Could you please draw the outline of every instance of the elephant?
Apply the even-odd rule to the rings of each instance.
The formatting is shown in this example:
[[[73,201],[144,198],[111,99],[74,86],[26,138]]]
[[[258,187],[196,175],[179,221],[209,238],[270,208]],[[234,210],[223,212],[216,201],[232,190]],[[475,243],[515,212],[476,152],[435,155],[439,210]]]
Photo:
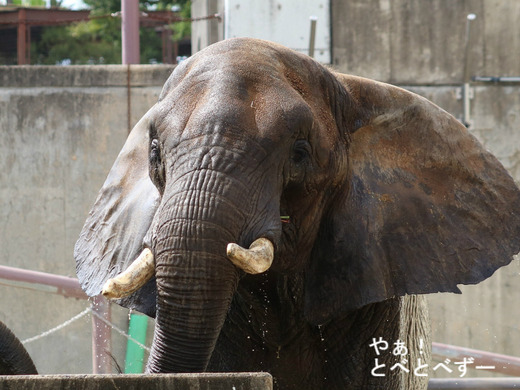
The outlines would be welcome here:
[[[21,342],[3,322],[0,322],[0,375],[34,375],[38,374],[34,364],[31,358]]]
[[[178,65],[165,83],[157,101],[131,131],[86,220],[74,249],[78,279],[88,296],[100,294],[156,319],[151,351],[146,368],[147,373],[265,371],[272,374],[276,389],[426,389],[427,379],[422,369],[430,353],[429,325],[424,293],[459,292],[458,284],[477,284],[511,261],[520,248],[520,191],[507,171],[458,120],[428,100],[396,86],[336,72],[305,55],[271,42],[249,38],[234,38],[211,45]],[[409,374],[395,364],[403,362],[391,351],[406,342]]]

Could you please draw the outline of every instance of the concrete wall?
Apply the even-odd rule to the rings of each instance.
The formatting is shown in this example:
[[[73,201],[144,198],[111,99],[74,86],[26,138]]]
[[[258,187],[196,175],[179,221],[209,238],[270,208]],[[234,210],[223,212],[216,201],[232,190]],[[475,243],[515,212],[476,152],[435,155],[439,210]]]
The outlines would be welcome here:
[[[96,195],[127,136],[128,90],[128,70],[126,66],[79,67],[0,67],[0,223],[0,264],[75,277],[75,263],[73,257],[73,246]],[[8,286],[0,285],[0,320],[4,322],[22,339],[37,335],[66,321],[86,308],[89,302]],[[26,345],[40,373],[91,373],[91,316],[85,316],[62,330]],[[130,68],[130,120],[132,125],[155,103],[162,86],[172,69],[168,66],[136,66]],[[114,358],[123,368],[126,339],[113,331]],[[113,304],[113,321],[121,328],[127,329],[128,312]]]
[[[520,2],[513,0],[427,0],[332,0],[333,48],[333,65],[342,71],[397,84],[452,84],[462,82],[465,59],[466,17],[473,12],[477,17],[471,24],[471,38],[469,54],[470,71],[473,75],[520,76],[520,62],[517,55],[520,51],[520,25],[517,18],[520,13]]]
[[[463,111],[460,89],[464,79],[466,28],[466,16],[473,12],[477,17],[471,24],[468,56],[469,76],[520,76],[520,26],[518,22],[520,3],[516,0],[348,0],[332,0],[333,48],[333,66],[341,71],[396,84],[425,96],[460,119]],[[429,300],[432,321],[433,337],[435,341],[495,352],[520,356],[520,310],[516,301],[520,291],[520,261],[516,260],[479,285],[462,287],[463,295],[445,294],[431,295]],[[474,97],[471,101],[471,132],[490,150],[496,155],[516,180],[520,183],[520,84],[478,84],[472,83]],[[490,373],[471,371],[468,376],[486,376]],[[445,376],[458,378],[458,372]]]
[[[178,374],[146,375],[99,375],[93,376],[89,375],[45,376],[17,376],[5,377],[0,380],[0,390],[53,390],[57,389],[64,390],[100,390],[113,389],[136,390],[162,390],[166,389],[185,390],[273,390],[273,378],[268,373],[227,373],[223,374],[213,373],[204,374]]]
[[[222,19],[212,19],[205,21],[192,24],[191,42],[192,52],[193,54],[214,43],[224,39],[224,26],[225,4],[225,0],[192,0],[191,4],[191,14],[193,18],[204,17],[210,15],[219,14]]]

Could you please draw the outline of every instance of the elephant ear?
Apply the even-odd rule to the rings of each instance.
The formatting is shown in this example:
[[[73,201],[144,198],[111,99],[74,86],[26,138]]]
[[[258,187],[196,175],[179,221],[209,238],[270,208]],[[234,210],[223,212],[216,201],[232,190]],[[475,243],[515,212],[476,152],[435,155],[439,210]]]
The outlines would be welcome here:
[[[96,202],[92,208],[76,243],[74,253],[78,278],[83,289],[90,296],[99,295],[105,282],[127,268],[143,249],[143,240],[150,226],[159,202],[160,194],[149,178],[148,158],[149,150],[149,130],[152,107],[134,127],[109,173],[107,178],[98,195]],[[117,302],[123,306],[137,310],[151,316],[155,316],[156,298],[156,290],[155,277],[139,290],[130,296]]]
[[[351,135],[349,158],[350,176],[343,195],[338,200],[330,216],[324,219],[306,277],[306,316],[314,323],[324,323],[338,313],[354,310],[368,304],[407,294],[450,292],[460,293],[457,284],[476,284],[492,275],[496,269],[508,264],[520,248],[520,192],[513,180],[500,163],[453,117],[429,101],[412,93],[393,86],[344,75],[336,75],[347,91],[349,110],[357,112],[347,114],[358,127]]]

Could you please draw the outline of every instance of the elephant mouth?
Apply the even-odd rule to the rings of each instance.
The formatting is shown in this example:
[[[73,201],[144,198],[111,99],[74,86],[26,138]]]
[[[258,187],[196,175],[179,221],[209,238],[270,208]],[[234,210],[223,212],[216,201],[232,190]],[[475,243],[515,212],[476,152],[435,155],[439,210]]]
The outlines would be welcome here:
[[[108,280],[103,287],[102,293],[106,298],[113,299],[120,299],[130,295],[145,285],[155,275],[155,262],[153,254],[149,248],[145,248],[126,270],[122,272],[115,277]],[[265,272],[271,267],[274,257],[274,245],[268,238],[259,238],[252,243],[248,250],[234,243],[227,244],[227,256],[230,261],[245,272],[251,274],[256,274]]]

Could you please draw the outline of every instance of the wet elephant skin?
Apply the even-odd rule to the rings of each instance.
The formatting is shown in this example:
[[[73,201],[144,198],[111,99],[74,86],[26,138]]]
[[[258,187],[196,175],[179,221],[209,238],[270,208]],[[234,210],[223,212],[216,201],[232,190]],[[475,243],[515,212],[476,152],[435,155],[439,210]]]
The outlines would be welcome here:
[[[419,351],[420,340],[429,345],[427,312],[422,293],[460,292],[456,284],[476,284],[510,261],[520,249],[520,192],[506,170],[455,118],[422,97],[390,85],[330,71],[310,58],[273,43],[252,39],[234,39],[217,43],[178,65],[164,86],[158,101],[134,128],[110,172],[87,219],[75,248],[78,277],[89,296],[99,294],[104,283],[126,269],[144,248],[150,248],[155,258],[155,277],[129,297],[118,303],[156,317],[155,333],[147,368],[148,372],[267,371],[273,374],[277,389],[426,389],[427,379],[390,370],[395,356],[389,353],[378,356],[370,345],[373,339],[385,338],[390,344],[402,340],[408,345],[410,362],[428,358],[428,350]],[[274,259],[270,270],[258,275],[247,274],[227,257],[226,248],[230,242],[246,248],[259,238],[267,238],[274,246]],[[384,378],[373,374],[375,358],[383,367]]]

